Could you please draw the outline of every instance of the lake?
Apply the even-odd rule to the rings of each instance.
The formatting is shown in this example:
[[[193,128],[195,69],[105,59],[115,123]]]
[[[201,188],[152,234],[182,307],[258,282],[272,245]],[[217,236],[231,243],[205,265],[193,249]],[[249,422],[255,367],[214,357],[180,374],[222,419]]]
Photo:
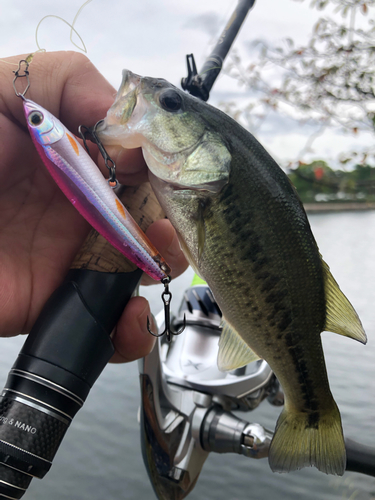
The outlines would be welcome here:
[[[137,362],[124,365],[108,365],[92,390],[83,408],[76,416],[58,452],[50,471],[43,480],[33,479],[28,491],[23,497],[27,500],[151,500],[155,498],[142,461],[137,416],[140,398]],[[327,366],[332,392],[341,412],[345,436],[375,447],[375,312],[375,211],[310,214],[311,225],[321,251],[338,283],[358,312],[368,336],[367,346],[330,332],[322,335]],[[255,460],[235,455],[218,455],[210,454],[195,488],[188,498],[192,500],[204,499],[213,500],[272,500],[276,499],[305,500],[375,500],[375,479],[355,473],[347,473],[340,478],[323,474],[314,469],[306,469],[288,474],[273,474],[269,469],[267,460]],[[0,385],[4,385],[7,374],[23,343],[23,338],[1,339],[0,366]],[[280,410],[264,401],[256,411],[243,414],[243,418],[273,429]],[[171,284],[174,309],[178,308],[184,289],[190,284],[193,273],[189,271]],[[162,290],[159,286],[140,290],[150,301],[153,312],[157,313],[162,307],[160,296]]]

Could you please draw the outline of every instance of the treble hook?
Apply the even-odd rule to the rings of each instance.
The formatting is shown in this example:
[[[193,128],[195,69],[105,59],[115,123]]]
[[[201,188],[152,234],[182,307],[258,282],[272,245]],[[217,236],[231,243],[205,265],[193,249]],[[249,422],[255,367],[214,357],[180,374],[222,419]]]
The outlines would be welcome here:
[[[186,326],[186,317],[184,314],[184,323],[182,327],[176,332],[172,331],[170,323],[170,305],[172,294],[169,290],[169,284],[171,281],[171,277],[168,276],[160,281],[164,284],[164,290],[161,296],[164,304],[165,328],[163,332],[159,334],[156,334],[151,331],[149,318],[147,316],[147,329],[149,333],[156,337],[161,337],[166,334],[167,340],[169,343],[171,340],[171,335],[180,335],[184,330]]]
[[[116,188],[118,184],[118,181],[116,177],[116,167],[115,163],[112,159],[108,154],[98,136],[96,132],[98,125],[104,120],[100,120],[92,127],[88,127],[84,125],[80,125],[78,129],[80,135],[83,141],[86,150],[90,154],[86,141],[87,134],[90,138],[90,140],[96,144],[105,162],[105,164],[109,171],[109,176],[108,183],[111,188]]]

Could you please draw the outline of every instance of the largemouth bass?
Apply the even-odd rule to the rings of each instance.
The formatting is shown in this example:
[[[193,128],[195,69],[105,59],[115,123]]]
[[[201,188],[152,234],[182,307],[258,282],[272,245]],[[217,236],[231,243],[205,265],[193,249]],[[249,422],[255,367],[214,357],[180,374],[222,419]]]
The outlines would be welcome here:
[[[217,109],[181,91],[163,79],[141,77],[125,70],[121,87],[98,135],[105,145],[119,145],[125,148],[141,147],[149,170],[149,178],[161,205],[178,233],[181,245],[193,268],[209,285],[223,313],[223,327],[218,358],[218,366],[224,370],[232,370],[258,358],[266,359],[278,378],[285,392],[285,406],[278,420],[268,456],[272,471],[286,472],[313,465],[325,473],[342,475],[345,469],[346,457],[340,414],[329,387],[320,335],[325,329],[366,343],[366,337],[357,314],[338,286],[321,257],[302,204],[286,175],[254,137],[232,119]]]

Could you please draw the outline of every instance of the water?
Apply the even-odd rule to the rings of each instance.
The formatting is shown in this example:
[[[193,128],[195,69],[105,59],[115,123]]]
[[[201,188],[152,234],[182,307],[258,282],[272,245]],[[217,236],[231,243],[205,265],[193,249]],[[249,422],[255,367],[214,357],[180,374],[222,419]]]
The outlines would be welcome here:
[[[140,500],[153,500],[155,497],[146,475],[140,451],[137,412],[140,401],[137,362],[124,365],[108,365],[92,390],[84,407],[75,418],[58,452],[51,470],[42,481],[34,479],[24,498],[31,500]],[[375,447],[375,362],[375,315],[373,311],[375,304],[375,212],[332,214],[314,214],[310,216],[312,228],[322,252],[340,286],[352,302],[362,320],[369,339],[368,345],[364,346],[352,340],[330,333],[323,333],[323,341],[331,388],[341,412],[345,435]],[[211,500],[272,500],[281,498],[291,500],[370,500],[375,498],[375,479],[353,473],[347,473],[341,478],[325,475],[311,468],[285,475],[272,474],[266,460],[255,461],[241,456],[211,454],[204,467],[197,485],[188,498],[192,500],[206,499]],[[4,383],[8,372],[23,342],[23,338],[1,340],[0,365],[0,385]],[[259,423],[273,429],[280,410],[264,402],[255,412],[245,414],[244,418]],[[172,285],[174,306],[178,307],[184,288],[191,283],[192,272],[188,272]],[[156,313],[161,307],[160,288],[143,289]]]

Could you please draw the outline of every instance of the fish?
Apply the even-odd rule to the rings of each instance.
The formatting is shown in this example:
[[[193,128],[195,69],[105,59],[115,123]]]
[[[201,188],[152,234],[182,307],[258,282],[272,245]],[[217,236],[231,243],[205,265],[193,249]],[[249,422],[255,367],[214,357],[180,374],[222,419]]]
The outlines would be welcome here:
[[[121,253],[155,280],[160,280],[167,277],[171,273],[171,269],[165,260],[139,227],[106,180],[97,166],[73,134],[51,113],[38,104],[23,97],[23,108],[29,132],[39,154],[52,177],[72,204],[91,225]]]
[[[285,396],[285,404],[279,417],[269,451],[269,465],[273,472],[288,472],[312,465],[326,474],[343,475],[347,463],[340,412],[330,391],[320,334],[326,330],[366,343],[366,335],[358,315],[339,287],[321,256],[301,201],[287,176],[253,135],[220,110],[182,91],[163,79],[138,76],[124,69],[122,83],[113,104],[97,132],[103,144],[131,148],[141,147],[149,170],[149,179],[160,204],[177,232],[182,250],[197,274],[208,283],[223,314],[222,331],[219,343],[218,365],[221,370],[233,370],[260,358],[266,360],[282,385]]]

